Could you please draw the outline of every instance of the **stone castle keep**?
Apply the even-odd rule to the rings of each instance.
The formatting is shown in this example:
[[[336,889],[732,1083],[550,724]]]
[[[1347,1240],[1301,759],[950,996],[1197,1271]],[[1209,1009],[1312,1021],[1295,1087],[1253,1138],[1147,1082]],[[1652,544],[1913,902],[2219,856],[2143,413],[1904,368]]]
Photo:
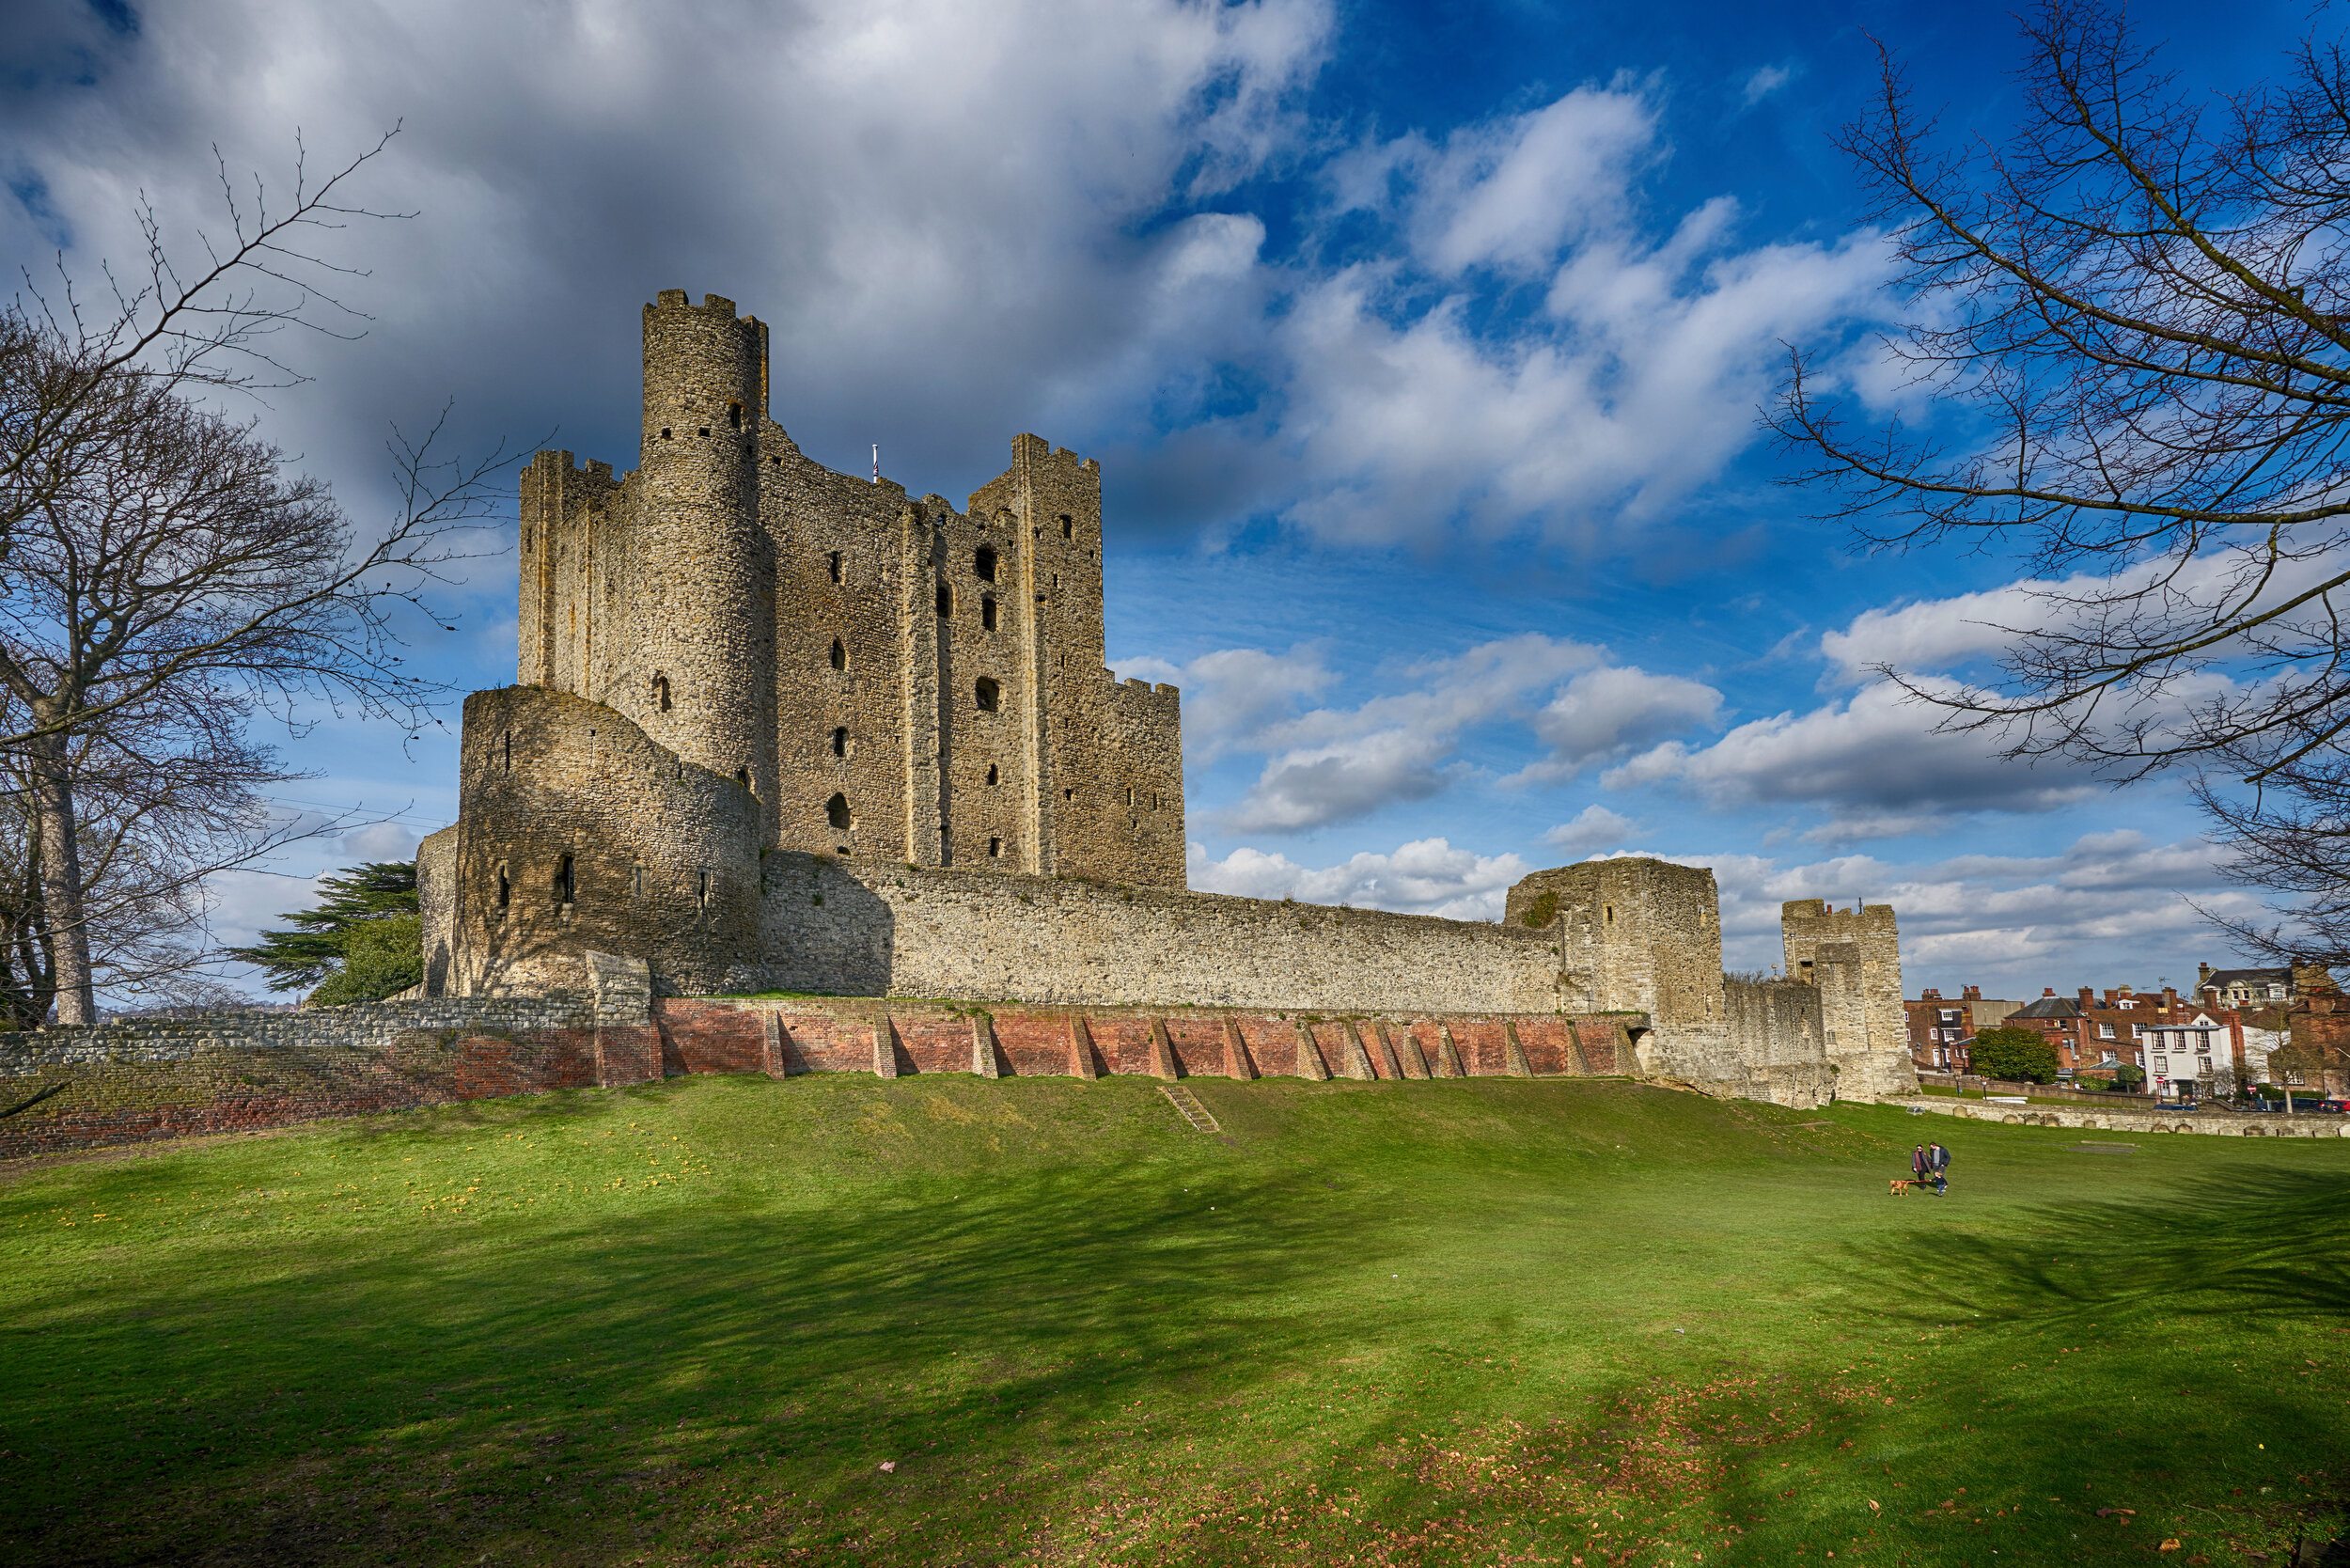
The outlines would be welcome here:
[[[1762,983],[1724,974],[1718,893],[1712,871],[1637,856],[1588,861],[1523,878],[1496,924],[1207,895],[1187,890],[1178,692],[1114,679],[1104,665],[1099,466],[1027,434],[964,508],[816,464],[768,416],[767,329],[725,300],[666,291],[645,309],[641,451],[633,473],[542,451],[522,474],[518,683],[465,701],[458,823],[425,839],[417,857],[426,980],[384,1003],[143,1019],[0,1037],[0,1158],[693,1073],[919,1073],[1390,1079],[1626,1074],[1794,1105],[1913,1091],[1893,910],[1782,906],[1786,978]]]
[[[1629,1068],[1735,1092],[1802,1101],[1911,1088],[1892,911],[1786,906],[1787,980],[1751,985],[1723,975],[1717,894],[1711,872],[1642,858],[1606,859],[1532,874],[1512,890],[1499,925],[1229,898],[1187,891],[1178,692],[1114,679],[1104,664],[1100,467],[1028,434],[1013,440],[1010,468],[956,507],[813,463],[768,416],[767,328],[723,298],[666,291],[644,310],[642,428],[634,471],[541,451],[522,475],[519,680],[464,704],[460,823],[426,839],[419,855],[430,998],[550,996],[582,989],[591,963],[640,962],[652,993],[680,998],[776,991],[849,997],[926,996],[1069,1007],[1213,1008],[1391,1020],[1408,1039],[1415,1016],[1611,1017]]]

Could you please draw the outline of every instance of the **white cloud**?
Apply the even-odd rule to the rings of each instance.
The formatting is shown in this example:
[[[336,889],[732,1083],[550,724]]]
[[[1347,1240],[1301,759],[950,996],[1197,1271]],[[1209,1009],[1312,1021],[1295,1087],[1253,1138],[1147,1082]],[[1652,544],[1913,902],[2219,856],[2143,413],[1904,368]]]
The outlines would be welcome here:
[[[2042,811],[2078,802],[2094,792],[2078,773],[2049,762],[2037,766],[1998,758],[1995,737],[1934,731],[1940,712],[1906,699],[1901,689],[1882,682],[1863,687],[1848,699],[1799,714],[1790,712],[1736,726],[1712,745],[1694,748],[1679,741],[1666,742],[1602,776],[1609,788],[1672,782],[1692,790],[1713,804],[1808,803],[1853,811],[1855,823],[1901,815],[1970,809]]]
[[[1639,834],[1639,825],[1632,820],[1598,804],[1590,805],[1567,823],[1552,826],[1541,835],[1542,841],[1559,847],[1572,855],[1581,856],[1610,849]]]
[[[1769,64],[1757,69],[1747,79],[1741,91],[1744,107],[1751,107],[1778,91],[1794,78],[1795,71],[1786,65]]]
[[[341,856],[350,863],[371,862],[414,861],[421,835],[414,829],[398,823],[384,822],[370,824],[341,836],[337,843]]]
[[[1336,866],[1309,869],[1282,855],[1242,846],[1219,860],[1211,859],[1199,843],[1189,848],[1189,881],[1195,890],[1263,899],[1293,898],[1310,903],[1349,905],[1465,919],[1498,919],[1510,886],[1534,869],[1515,855],[1487,856],[1451,847],[1443,837],[1405,843],[1389,854],[1361,853]]]
[[[1638,668],[1613,666],[1578,674],[1565,684],[1531,720],[1534,733],[1550,750],[1551,756],[1513,776],[1514,782],[1546,782],[1565,778],[1599,761],[1677,732],[1716,726],[1723,697],[1711,686],[1680,677],[1657,675]]]
[[[1150,657],[1118,661],[1120,675],[1175,684],[1182,688],[1183,740],[1187,761],[1201,765],[1235,750],[1262,750],[1261,738],[1267,728],[1290,716],[1298,702],[1320,694],[1338,678],[1323,665],[1318,649],[1301,646],[1279,654],[1246,649],[1215,651],[1180,666]]]
[[[1463,730],[1496,718],[1526,715],[1530,695],[1604,657],[1602,651],[1576,643],[1528,634],[1476,646],[1456,656],[1422,661],[1379,674],[1380,683],[1396,686],[1351,709],[1321,708],[1258,728],[1256,746],[1272,753],[1259,779],[1243,800],[1220,816],[1232,832],[1289,832],[1308,829],[1367,814],[1388,804],[1430,798],[1463,768],[1452,757]]]

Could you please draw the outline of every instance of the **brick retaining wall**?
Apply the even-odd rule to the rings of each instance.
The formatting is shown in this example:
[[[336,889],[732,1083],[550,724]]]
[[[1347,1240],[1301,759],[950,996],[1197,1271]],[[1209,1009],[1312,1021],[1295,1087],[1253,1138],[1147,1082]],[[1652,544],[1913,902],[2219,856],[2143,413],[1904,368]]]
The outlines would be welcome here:
[[[0,1158],[273,1127],[519,1093],[646,1082],[686,1074],[956,1073],[1004,1075],[1303,1076],[1373,1079],[1609,1074],[1634,1072],[1629,1029],[1646,1026],[1645,1015],[1310,1016],[1182,1009],[975,1008],[861,998],[771,1000],[652,998],[643,964],[591,963],[593,991],[540,997],[447,998],[298,1011],[242,1011],[0,1036]]]

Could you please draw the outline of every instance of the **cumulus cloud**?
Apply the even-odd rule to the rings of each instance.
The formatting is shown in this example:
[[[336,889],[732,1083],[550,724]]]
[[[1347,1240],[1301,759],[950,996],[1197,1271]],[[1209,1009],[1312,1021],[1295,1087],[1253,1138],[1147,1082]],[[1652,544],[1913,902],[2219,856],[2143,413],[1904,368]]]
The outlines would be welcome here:
[[[1217,861],[1196,842],[1189,846],[1189,885],[1196,890],[1263,899],[1293,898],[1306,902],[1373,908],[1462,919],[1494,920],[1500,917],[1508,887],[1533,869],[1516,855],[1488,856],[1451,847],[1443,837],[1407,842],[1389,854],[1361,853],[1340,864],[1324,868],[1306,867],[1278,855],[1242,846]]]
[[[1241,833],[1301,831],[1368,814],[1386,805],[1430,798],[1465,767],[1453,757],[1463,731],[1492,719],[1527,714],[1529,696],[1605,657],[1600,649],[1535,633],[1476,646],[1455,656],[1416,662],[1381,674],[1381,684],[1392,687],[1351,709],[1317,708],[1259,729],[1256,745],[1271,754],[1260,777],[1240,802],[1220,815],[1229,830]]]
[[[1637,823],[1603,806],[1591,804],[1568,822],[1552,826],[1542,834],[1542,840],[1578,857],[1611,849],[1639,833]]]
[[[1513,782],[1549,782],[1567,777],[1600,761],[1678,732],[1716,727],[1723,699],[1719,692],[1700,682],[1613,666],[1579,674],[1564,684],[1532,719],[1533,733],[1549,748],[1550,756],[1513,776]]]
[[[1324,665],[1319,648],[1301,646],[1278,654],[1252,649],[1217,650],[1182,665],[1149,657],[1118,661],[1120,675],[1175,684],[1182,688],[1183,740],[1187,762],[1208,763],[1234,750],[1264,749],[1260,742],[1268,728],[1289,717],[1302,700],[1316,697],[1338,678]]]
[[[1998,757],[1996,741],[1982,735],[1935,732],[1938,713],[1908,699],[1900,688],[1881,682],[1864,687],[1848,698],[1798,714],[1791,711],[1737,726],[1710,745],[1696,748],[1681,741],[1667,741],[1602,776],[1608,788],[1675,783],[1715,804],[1804,803],[1854,812],[1851,822],[1886,821],[1924,808],[1929,816],[1954,810],[2046,811],[2088,798],[2094,791],[2076,772],[2047,761],[2036,766]]]

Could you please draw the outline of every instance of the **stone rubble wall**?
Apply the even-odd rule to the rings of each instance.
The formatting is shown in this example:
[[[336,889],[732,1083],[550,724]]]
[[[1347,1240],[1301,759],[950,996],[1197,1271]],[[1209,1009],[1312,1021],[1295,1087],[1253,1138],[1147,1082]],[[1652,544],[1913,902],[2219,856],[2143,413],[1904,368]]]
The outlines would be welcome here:
[[[986,876],[907,867],[874,867],[784,852],[767,856],[764,968],[728,977],[726,992],[770,990],[971,998],[1070,1005],[1157,1005],[1338,1010],[1549,1012],[1559,1007],[1553,944],[1543,933],[1495,924],[1156,889],[1070,878]]]
[[[2350,1116],[2306,1114],[2107,1110],[2036,1104],[2014,1105],[1928,1097],[1903,1102],[1914,1110],[1999,1123],[2138,1133],[2260,1137],[2350,1137]]]

